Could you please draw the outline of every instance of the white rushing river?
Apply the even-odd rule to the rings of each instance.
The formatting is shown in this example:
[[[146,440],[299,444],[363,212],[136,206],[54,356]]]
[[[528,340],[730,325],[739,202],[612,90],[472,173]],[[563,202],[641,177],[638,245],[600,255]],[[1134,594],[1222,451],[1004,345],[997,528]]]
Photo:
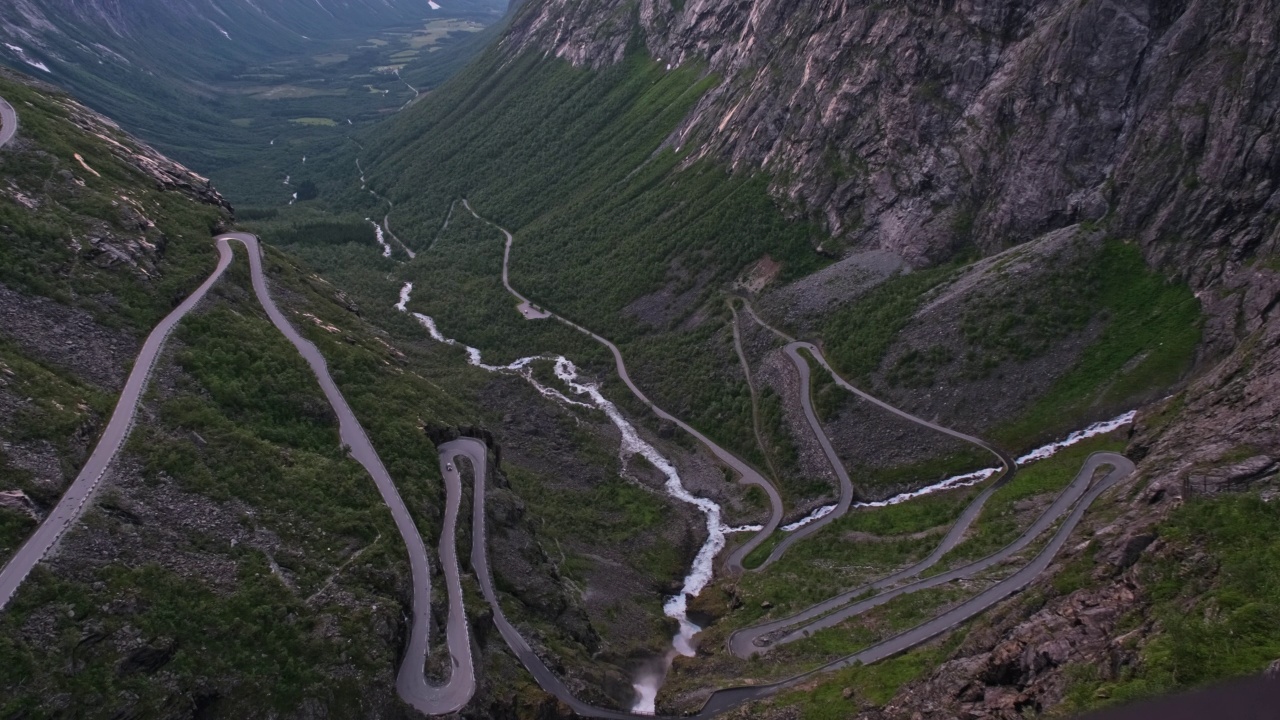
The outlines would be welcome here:
[[[633,456],[641,456],[665,477],[664,489],[671,497],[695,507],[704,515],[708,536],[696,556],[679,593],[665,601],[664,613],[678,623],[679,630],[673,638],[671,651],[664,660],[661,669],[641,674],[634,685],[638,696],[632,711],[644,713],[654,713],[656,695],[674,653],[690,657],[696,653],[692,638],[702,629],[687,616],[687,597],[700,595],[713,578],[715,558],[725,546],[727,533],[760,530],[758,526],[730,527],[723,525],[720,506],[711,500],[695,496],[686,489],[674,464],[643,438],[615,405],[603,395],[598,385],[582,381],[573,362],[560,355],[546,355],[521,358],[509,364],[498,366],[484,363],[480,351],[443,335],[431,317],[417,312],[411,314],[437,342],[464,348],[471,365],[492,372],[504,372],[520,375],[543,396],[563,404],[602,411],[621,433],[619,455],[624,467]],[[546,386],[533,377],[531,365],[538,361],[553,362],[556,376],[574,396],[586,398],[587,402],[572,399],[557,389]],[[412,283],[404,283],[396,310],[406,313],[413,287]]]
[[[654,713],[657,693],[675,654],[691,657],[695,655],[694,637],[702,629],[687,617],[687,598],[698,596],[712,580],[715,559],[724,547],[728,533],[758,531],[760,526],[728,527],[722,522],[721,507],[713,501],[693,495],[684,485],[674,464],[643,438],[615,405],[603,395],[599,385],[583,381],[575,364],[561,355],[544,355],[521,358],[506,365],[485,364],[481,351],[442,335],[432,317],[415,312],[411,314],[435,341],[465,349],[469,364],[487,371],[515,374],[525,379],[543,396],[564,405],[599,410],[607,416],[621,435],[619,453],[624,469],[632,457],[641,456],[665,477],[664,488],[669,496],[697,508],[705,517],[707,538],[697,554],[678,594],[665,601],[664,613],[678,623],[679,630],[672,640],[672,648],[659,665],[641,673],[633,685],[638,696],[632,710],[639,713]],[[922,488],[879,501],[853,504],[854,508],[886,507],[945,490],[979,484],[999,472],[999,468],[988,468],[954,476]],[[1130,412],[1111,420],[1094,424],[1059,441],[1037,448],[1017,459],[1018,466],[1050,457],[1060,450],[1091,437],[1109,432],[1132,422],[1135,414]],[[577,400],[557,389],[543,384],[533,376],[532,365],[540,361],[553,363],[555,376]],[[833,512],[836,505],[819,507],[801,520],[782,527],[783,531],[792,532]],[[414,284],[406,282],[401,289],[396,309],[406,313]],[[384,244],[384,255],[389,254],[390,246]],[[378,227],[379,242],[383,243],[382,232]]]
[[[381,225],[369,218],[364,219],[374,227],[375,231],[376,241],[382,249],[382,257],[387,258],[391,257],[392,252],[392,248],[385,238],[384,231]],[[403,311],[399,304],[396,306]],[[408,285],[411,290],[412,285],[411,283]]]
[[[1017,466],[1023,466],[1051,457],[1061,450],[1098,435],[1108,433],[1132,423],[1136,415],[1134,410],[1112,419],[1096,423],[1078,431],[1073,432],[1063,439],[1037,448],[1016,459]],[[941,491],[979,484],[999,472],[1001,468],[988,468],[947,478],[937,483],[891,497],[885,500],[853,504],[850,509],[887,507]],[[836,509],[836,505],[827,505],[818,508],[798,521],[781,527],[783,531],[792,532],[829,514]]]

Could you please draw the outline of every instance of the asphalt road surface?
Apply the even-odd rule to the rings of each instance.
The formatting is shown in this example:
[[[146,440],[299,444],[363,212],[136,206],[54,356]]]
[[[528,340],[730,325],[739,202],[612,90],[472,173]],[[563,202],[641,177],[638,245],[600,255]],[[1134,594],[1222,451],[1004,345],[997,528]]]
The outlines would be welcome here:
[[[1048,567],[1094,500],[1134,470],[1132,462],[1115,453],[1096,453],[1088,459],[1070,485],[1021,537],[996,553],[954,570],[899,587],[855,604],[848,604],[860,593],[889,586],[922,572],[959,544],[985,502],[1017,469],[1011,457],[982,440],[922,419],[891,406],[853,387],[832,370],[816,346],[792,340],[785,350],[801,374],[800,388],[809,387],[809,366],[798,350],[808,350],[838,384],[868,401],[907,420],[992,451],[1002,464],[1004,473],[965,510],[939,546],[922,562],[865,588],[859,588],[811,608],[812,616],[788,618],[777,628],[754,628],[730,638],[730,648],[745,657],[760,650],[758,643],[768,634],[809,620],[808,625],[781,636],[779,643],[803,636],[804,631],[831,626],[899,596],[975,575],[1011,558],[1059,520],[1063,521],[1049,543],[1031,562],[968,601],[908,631],[816,669],[775,683],[714,691],[696,717],[711,718],[749,701],[763,698],[820,674],[858,663],[870,663],[895,655],[944,633],[1026,587]],[[651,717],[589,705],[575,697],[506,618],[498,600],[488,562],[484,491],[488,455],[483,441],[463,437],[440,447],[440,461],[449,488],[459,483],[457,458],[467,457],[474,471],[472,563],[501,636],[542,688],[582,716],[613,719]],[[612,342],[554,313],[546,314],[598,341],[612,352],[619,376],[635,396],[661,418],[669,420],[699,440],[723,462],[739,472],[745,482],[752,477],[776,499],[776,491],[757,471],[682,421],[659,408],[631,381],[619,349]],[[853,486],[814,414],[809,393],[802,391],[807,419],[841,478],[844,511],[852,504]],[[506,239],[503,279],[508,291],[521,302],[522,312],[533,304],[510,286],[506,273],[513,236],[499,226]],[[776,500],[771,525],[756,538],[766,538],[777,526],[781,510],[780,498]],[[1098,483],[1091,483],[1096,470],[1104,465],[1113,468]],[[465,206],[479,220],[480,216],[464,201]]]
[[[1073,480],[1029,528],[1009,545],[981,559],[952,570],[883,592],[858,602],[852,602],[869,591],[889,588],[930,568],[963,540],[964,533],[980,513],[983,504],[997,489],[996,485],[989,486],[967,508],[935,550],[922,561],[906,569],[870,584],[846,592],[810,607],[792,616],[735,632],[729,639],[730,650],[738,657],[745,658],[771,647],[801,639],[816,631],[831,627],[902,595],[938,586],[956,580],[968,578],[1006,561],[1023,550],[1071,509],[1089,488],[1096,468],[1105,465],[1116,465],[1114,457],[1104,454],[1095,454],[1089,458]]]
[[[219,249],[227,253],[227,241],[236,240],[248,247],[254,291],[272,322],[290,341],[308,363],[339,420],[341,442],[349,448],[350,455],[369,472],[391,513],[408,551],[414,592],[410,634],[397,678],[397,693],[409,704],[427,715],[447,714],[462,709],[474,694],[475,678],[470,639],[463,612],[457,560],[442,563],[450,601],[450,616],[446,632],[446,644],[452,659],[452,673],[444,686],[432,686],[426,681],[424,670],[429,648],[429,630],[431,618],[431,576],[427,551],[417,527],[366,433],[329,374],[325,360],[315,345],[301,336],[271,300],[262,270],[261,253],[256,236],[245,233],[233,233],[218,237]],[[452,503],[452,519],[446,511],[445,529],[451,531],[456,523],[459,499],[456,492],[446,501]],[[441,544],[442,555],[454,548],[454,532],[449,532],[449,542]]]
[[[179,321],[197,305],[226,270],[232,259],[229,249],[220,246],[221,257],[214,271],[204,283],[155,327],[145,340],[110,419],[88,460],[53,510],[0,571],[0,611],[8,604],[33,567],[51,551],[65,532],[77,521],[96,490],[106,470],[126,440],[131,429],[139,401],[145,391],[151,372],[167,338]]]
[[[487,447],[481,440],[464,437],[439,446],[440,462],[446,476],[446,486],[460,484],[459,458],[468,459],[473,472],[473,503],[471,563],[500,635],[542,689],[570,707],[578,716],[618,720],[654,717],[594,706],[578,699],[536,653],[515,627],[507,620],[499,602],[488,560],[485,509],[485,491],[487,472]]]
[[[691,426],[662,409],[649,399],[630,378],[622,354],[616,345],[593,332],[557,314],[539,310],[562,323],[592,338],[609,349],[614,359],[618,375],[631,392],[660,418],[671,422],[695,438],[716,457],[739,475],[740,483],[761,488],[770,500],[770,515],[762,530],[754,535],[748,542],[731,553],[725,562],[725,568],[733,573],[742,571],[742,559],[773,533],[781,522],[783,508],[780,495],[771,482],[752,466],[717,444]],[[506,252],[504,256],[503,281],[509,292],[525,306],[532,307],[532,303],[512,288],[508,280],[508,264],[513,237],[508,231],[478,215],[464,199],[463,204],[476,218],[500,230],[506,238]]]
[[[1025,588],[1050,565],[1091,504],[1102,494],[1131,473],[1135,466],[1125,457],[1112,453],[1096,453],[1087,460],[1068,489],[1041,517],[1026,535],[1033,537],[1067,515],[1047,545],[1023,568],[962,604],[910,630],[813,670],[776,683],[719,690],[712,693],[696,718],[711,718],[749,701],[762,699],[821,674],[859,663],[876,662],[919,645],[947,631]],[[458,459],[468,459],[474,473],[473,491],[472,564],[501,636],[541,687],[583,717],[615,719],[652,717],[590,705],[575,697],[505,617],[498,599],[488,562],[484,496],[487,459],[485,443],[471,438],[462,438],[440,446],[440,463],[445,473],[448,486],[460,484]],[[975,574],[1024,548],[1029,541],[1014,544],[992,556],[959,569],[890,592],[884,600]],[[1111,470],[1099,481],[1090,485],[1098,467],[1111,466]],[[858,613],[869,608],[858,606]]]
[[[373,479],[398,528],[409,554],[414,592],[410,634],[397,679],[397,691],[406,702],[427,715],[449,714],[463,708],[475,692],[475,678],[470,639],[465,617],[456,552],[456,522],[460,501],[460,486],[447,487],[447,506],[441,544],[442,563],[451,607],[445,641],[453,663],[448,682],[441,686],[428,685],[424,673],[428,649],[431,608],[431,585],[427,551],[415,523],[364,430],[330,376],[326,362],[317,347],[298,333],[271,299],[262,267],[261,251],[256,236],[244,233],[232,233],[216,237],[220,257],[216,269],[203,284],[155,327],[143,345],[112,416],[87,463],[53,511],[0,572],[0,610],[9,601],[30,571],[55,545],[59,538],[79,517],[127,437],[153,367],[169,334],[181,319],[196,306],[223,274],[233,258],[230,241],[240,242],[247,248],[254,292],[271,321],[307,361],[339,420],[341,441]]]
[[[997,487],[1008,482],[1016,471],[1016,463],[1007,454],[982,440],[923,419],[901,410],[878,399],[850,384],[834,371],[816,346],[809,342],[792,341],[783,349],[800,375],[800,398],[805,417],[839,481],[840,494],[834,511],[792,533],[775,547],[767,558],[756,570],[762,569],[780,558],[791,546],[847,513],[854,499],[854,488],[847,472],[820,423],[813,408],[810,387],[810,366],[799,351],[807,350],[839,386],[878,407],[913,423],[975,445],[993,454],[1002,465],[1002,474],[992,486]],[[751,310],[752,316],[759,320]]]
[[[995,584],[971,599],[936,617],[898,635],[813,670],[773,684],[724,689],[713,692],[697,717],[711,717],[746,702],[763,698],[806,681],[818,675],[858,664],[870,664],[907,650],[942,634],[983,612],[1008,597],[1026,588],[1050,565],[1088,509],[1097,498],[1133,472],[1134,464],[1123,456],[1113,453],[1097,453],[1090,457],[1076,478],[1077,483],[1082,475],[1090,479],[1099,465],[1110,465],[1113,469],[1094,485],[1074,507],[1047,544],[1033,560],[1009,577]]]
[[[0,97],[0,149],[11,141],[15,135],[18,127],[18,120],[17,115],[13,107],[4,99]]]

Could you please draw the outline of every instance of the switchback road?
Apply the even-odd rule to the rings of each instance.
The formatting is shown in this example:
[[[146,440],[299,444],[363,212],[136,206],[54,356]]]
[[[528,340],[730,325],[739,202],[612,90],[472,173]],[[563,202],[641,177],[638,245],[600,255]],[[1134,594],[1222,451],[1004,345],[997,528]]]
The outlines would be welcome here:
[[[1049,542],[1030,562],[969,600],[905,632],[811,670],[774,683],[723,689],[712,692],[696,718],[711,718],[747,702],[764,698],[824,673],[859,663],[875,662],[916,646],[944,633],[1023,589],[1048,568],[1090,506],[1100,495],[1131,474],[1135,466],[1126,457],[1113,453],[1096,453],[1088,459],[1070,485],[1023,535],[1001,550],[985,558],[941,574],[898,587],[891,586],[925,571],[962,541],[964,533],[977,518],[986,499],[1012,477],[1017,465],[1008,455],[980,439],[946,428],[899,410],[855,388],[834,372],[815,345],[789,339],[786,352],[799,371],[806,417],[841,480],[844,511],[852,503],[852,485],[814,413],[809,392],[809,365],[799,352],[808,351],[839,385],[881,408],[910,421],[976,445],[996,455],[1003,467],[1003,474],[971,503],[930,556],[913,566],[872,584],[843,594],[775,624],[740,631],[730,638],[730,649],[744,658],[758,651],[778,634],[782,643],[801,636],[807,631],[833,626],[893,598],[976,575],[1006,561],[1029,546],[1034,539],[1061,521]],[[508,621],[500,608],[487,558],[484,489],[487,461],[485,445],[478,440],[463,438],[441,446],[441,465],[456,475],[456,458],[467,457],[474,471],[472,562],[501,636],[541,686],[582,716],[611,719],[652,717],[589,705],[576,698]],[[611,350],[618,373],[631,392],[660,417],[674,423],[699,440],[721,460],[746,478],[756,476],[762,486],[772,491],[772,485],[747,464],[710,441],[693,428],[653,404],[630,380],[620,351],[612,342],[554,313],[546,314],[589,336]],[[522,312],[533,303],[510,287],[506,274],[513,236],[496,225],[506,238],[503,279],[508,291],[520,301]],[[776,528],[781,506],[775,489],[773,523],[755,539],[761,540]],[[860,593],[890,588],[860,602],[853,602]],[[1092,482],[1098,468],[1107,466],[1112,469],[1097,482]],[[483,221],[466,202],[467,210]],[[770,557],[781,553],[781,545]],[[460,481],[448,479],[449,486]]]
[[[12,140],[16,133],[18,126],[18,120],[17,115],[13,107],[4,99],[0,97],[0,148],[4,147]]]
[[[201,301],[233,260],[230,241],[242,242],[248,252],[253,287],[258,300],[272,322],[306,360],[338,418],[341,442],[372,477],[405,543],[409,555],[413,590],[413,604],[409,638],[397,679],[397,691],[406,702],[427,715],[454,713],[464,707],[475,692],[474,664],[463,605],[456,551],[456,522],[460,501],[460,486],[447,487],[447,504],[441,542],[442,566],[449,596],[449,619],[445,639],[453,662],[449,679],[442,687],[428,684],[424,672],[428,649],[431,608],[431,577],[426,547],[408,510],[364,430],[329,373],[326,362],[316,346],[301,336],[272,300],[262,268],[261,250],[255,235],[232,232],[216,238],[220,258],[214,271],[196,291],[156,326],[145,341],[112,416],[87,463],[53,511],[0,572],[0,610],[6,605],[33,567],[53,548],[59,538],[79,517],[127,437],[153,367],[169,334],[181,319]]]
[[[916,424],[974,445],[993,454],[1002,466],[1001,474],[991,488],[1002,486],[1010,481],[1016,471],[1016,463],[1007,453],[976,437],[962,433],[915,416],[886,403],[853,386],[832,369],[818,348],[813,343],[792,341],[783,349],[799,375],[798,391],[805,418],[830,465],[838,478],[840,493],[834,511],[792,533],[778,544],[757,570],[762,569],[776,561],[795,543],[819,530],[847,513],[854,501],[854,488],[846,469],[817,417],[812,401],[809,364],[799,351],[804,350],[811,355],[839,386],[877,407]],[[985,492],[979,499],[983,503],[989,495]]]
[[[713,692],[698,717],[710,717],[745,702],[762,698],[810,679],[817,675],[858,664],[869,664],[898,654],[940,635],[983,612],[1002,600],[1024,589],[1047,569],[1095,500],[1133,472],[1134,464],[1124,456],[1114,453],[1095,453],[1075,478],[1078,483],[1081,476],[1092,477],[1095,469],[1102,465],[1110,465],[1112,469],[1087,492],[1082,500],[1076,504],[1047,544],[1032,561],[1009,577],[997,583],[970,599],[930,620],[902,633],[857,652],[801,674],[773,684],[732,688]]]
[[[780,494],[770,481],[749,464],[722,447],[688,424],[662,409],[649,399],[631,379],[621,352],[615,344],[601,336],[559,315],[535,308],[530,300],[512,288],[508,279],[508,268],[513,237],[510,232],[478,215],[464,199],[463,204],[474,217],[498,229],[506,238],[502,279],[509,293],[521,301],[520,310],[526,318],[550,317],[590,337],[608,349],[614,358],[616,370],[620,378],[634,396],[647,406],[660,418],[673,423],[696,439],[719,460],[738,474],[740,483],[758,487],[766,493],[770,503],[770,515],[763,528],[746,543],[732,552],[725,562],[725,567],[732,572],[741,572],[743,559],[773,533],[781,522],[783,508]],[[525,309],[534,310],[541,315],[531,316]]]
[[[695,718],[711,718],[747,702],[762,699],[825,673],[860,663],[872,663],[910,649],[948,631],[1030,585],[1050,565],[1094,501],[1135,470],[1131,460],[1114,453],[1096,453],[1088,459],[1069,487],[1026,534],[1039,534],[1056,522],[1063,521],[1045,547],[1024,567],[965,602],[909,630],[817,668],[774,683],[723,689],[713,692]],[[451,487],[460,485],[458,458],[467,458],[473,471],[472,565],[501,637],[542,688],[582,716],[617,720],[652,717],[590,705],[576,698],[505,617],[496,593],[488,561],[485,510],[485,480],[487,473],[487,455],[484,443],[468,437],[440,445],[440,461]],[[894,597],[977,574],[1024,548],[1029,540],[1015,549],[1013,545],[990,557],[951,572],[939,575],[868,600],[868,607],[856,606],[858,613]],[[1092,482],[1098,468],[1111,467],[1099,481]]]
[[[229,249],[220,246],[220,257],[216,268],[204,283],[155,327],[145,340],[110,419],[88,460],[53,510],[0,571],[0,611],[6,606],[29,573],[50,551],[65,532],[77,521],[96,490],[105,472],[127,438],[132,426],[138,403],[146,388],[152,369],[169,335],[181,319],[195,307],[226,270],[232,259]]]

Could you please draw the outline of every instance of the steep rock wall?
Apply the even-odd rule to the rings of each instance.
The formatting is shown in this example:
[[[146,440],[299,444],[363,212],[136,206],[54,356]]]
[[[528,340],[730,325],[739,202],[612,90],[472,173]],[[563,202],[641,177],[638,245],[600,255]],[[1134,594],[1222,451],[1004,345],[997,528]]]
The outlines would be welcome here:
[[[1233,263],[1276,249],[1280,153],[1276,133],[1280,73],[1271,59],[1280,40],[1280,3],[1128,0],[985,0],[827,3],[815,0],[586,2],[547,0],[523,5],[504,43],[513,50],[536,48],[584,66],[617,62],[637,39],[660,63],[705,60],[724,80],[690,115],[671,141],[723,159],[742,172],[762,166],[775,176],[774,193],[796,211],[822,218],[833,235],[850,243],[891,249],[917,264],[938,261],[971,241],[988,253],[1073,223],[1105,220],[1119,233],[1141,238],[1150,260],[1181,272],[1197,288],[1214,283]]]

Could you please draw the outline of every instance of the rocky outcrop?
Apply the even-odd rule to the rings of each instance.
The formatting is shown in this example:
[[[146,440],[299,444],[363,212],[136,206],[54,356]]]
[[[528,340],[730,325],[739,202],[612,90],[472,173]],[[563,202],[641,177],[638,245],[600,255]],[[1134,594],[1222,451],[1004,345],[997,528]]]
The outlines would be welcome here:
[[[201,176],[129,135],[111,120],[89,109],[68,97],[62,96],[57,99],[68,119],[84,132],[103,141],[115,156],[154,182],[157,190],[181,192],[203,203],[216,206],[232,213],[234,208],[213,187],[209,179]],[[144,229],[155,225],[142,213],[141,208],[127,208],[123,211],[131,213],[140,227]]]
[[[811,0],[763,0],[746,7],[724,0],[645,0],[640,3],[547,0],[526,4],[518,13],[505,44],[512,49],[539,48],[583,66],[618,62],[638,25],[649,53],[663,63],[703,62],[725,79],[698,104],[670,142],[697,147],[693,155],[720,157],[736,168],[764,167],[775,175],[774,192],[825,222],[831,234],[853,244],[891,249],[917,264],[940,260],[968,242],[990,252],[1074,223],[1105,220],[1120,234],[1141,237],[1149,259],[1188,277],[1197,288],[1211,284],[1237,262],[1275,249],[1280,153],[1274,124],[1280,104],[1280,74],[1271,59],[1280,36],[1278,3],[1126,0],[967,0],[958,2],[828,3]]]

